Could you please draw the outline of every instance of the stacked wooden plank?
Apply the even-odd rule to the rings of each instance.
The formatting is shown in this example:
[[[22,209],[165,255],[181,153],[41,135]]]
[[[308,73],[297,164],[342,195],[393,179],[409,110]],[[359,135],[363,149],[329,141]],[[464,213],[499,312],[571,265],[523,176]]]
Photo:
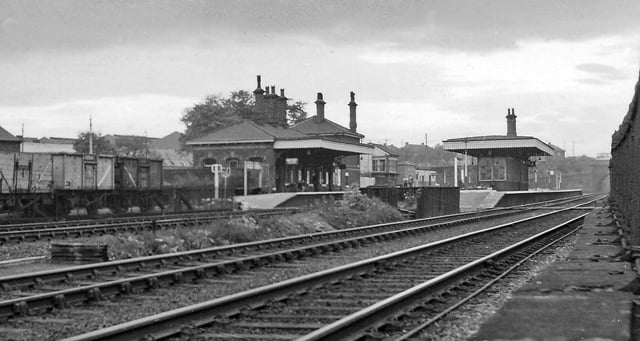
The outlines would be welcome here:
[[[107,261],[108,260],[107,245],[74,243],[52,243],[50,249],[52,262],[77,263],[91,263]]]

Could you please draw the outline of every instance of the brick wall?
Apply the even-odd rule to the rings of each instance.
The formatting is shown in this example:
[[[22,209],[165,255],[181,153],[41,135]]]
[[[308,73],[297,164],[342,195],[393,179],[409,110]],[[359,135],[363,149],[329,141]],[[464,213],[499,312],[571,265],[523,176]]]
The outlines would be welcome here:
[[[194,146],[193,151],[194,163],[194,167],[203,167],[203,161],[209,159],[215,159],[216,163],[226,166],[232,166],[231,175],[227,180],[227,186],[230,188],[238,188],[243,187],[244,177],[243,169],[244,161],[253,161],[262,160],[263,165],[262,176],[262,192],[270,192],[276,186],[275,181],[275,164],[276,156],[271,144],[243,144],[241,145],[234,145],[210,147],[202,146]],[[251,170],[249,173],[248,187],[255,188],[259,186],[258,175],[258,171]]]

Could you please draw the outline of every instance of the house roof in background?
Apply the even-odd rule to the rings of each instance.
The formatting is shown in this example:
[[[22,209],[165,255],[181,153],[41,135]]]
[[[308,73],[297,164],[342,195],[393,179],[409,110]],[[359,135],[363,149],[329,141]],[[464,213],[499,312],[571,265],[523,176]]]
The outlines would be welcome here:
[[[155,149],[181,149],[181,144],[180,140],[183,135],[182,133],[175,131],[161,138],[151,141],[151,147]]]
[[[15,136],[10,133],[6,130],[4,128],[0,127],[0,141],[7,141],[20,142],[21,140]]]

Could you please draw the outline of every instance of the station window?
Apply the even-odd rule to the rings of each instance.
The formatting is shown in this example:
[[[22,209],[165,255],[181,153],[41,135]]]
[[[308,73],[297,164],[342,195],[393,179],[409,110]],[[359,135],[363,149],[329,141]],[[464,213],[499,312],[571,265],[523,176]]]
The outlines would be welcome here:
[[[478,161],[479,171],[479,181],[502,181],[506,180],[506,158],[483,158]]]
[[[203,167],[207,167],[211,165],[216,164],[217,162],[215,158],[206,158],[202,160],[202,165]]]
[[[491,181],[492,179],[492,174],[491,161],[492,160],[483,158],[479,160],[479,180],[482,181]]]
[[[238,168],[239,164],[240,164],[238,159],[236,158],[229,158],[226,160],[229,167],[234,168]]]
[[[384,160],[373,160],[373,171],[376,172],[383,172],[386,170],[385,163],[386,160],[382,159]]]
[[[493,179],[496,180],[506,180],[506,159],[502,158],[494,158],[493,161]]]

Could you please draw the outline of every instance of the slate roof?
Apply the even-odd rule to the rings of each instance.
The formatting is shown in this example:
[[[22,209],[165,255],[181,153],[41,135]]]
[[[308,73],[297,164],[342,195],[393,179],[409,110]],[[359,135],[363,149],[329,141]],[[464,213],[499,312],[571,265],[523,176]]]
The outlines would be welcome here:
[[[153,141],[151,143],[152,148],[161,149],[180,149],[181,146],[180,139],[183,135],[179,132],[175,131],[170,134],[166,136]]]
[[[533,156],[542,156],[551,155],[555,152],[550,146],[535,137],[527,136],[515,136],[493,135],[487,136],[480,136],[450,139],[443,141],[444,149],[450,151],[460,153],[466,153],[475,157],[489,153],[491,151],[503,150],[508,151],[514,155],[518,154],[519,156],[524,157],[524,155]]]
[[[380,144],[376,144],[372,143],[371,145],[373,145],[381,150],[390,156],[394,156],[396,157],[400,156],[400,151],[395,146]]]
[[[303,121],[292,126],[291,129],[294,129],[306,134],[315,135],[347,135],[352,136],[358,138],[364,138],[364,135],[350,131],[349,129],[338,124],[332,121],[325,118],[320,122],[316,121],[316,116],[313,116]]]
[[[0,129],[0,141],[10,141],[19,142],[20,140],[20,139],[16,137],[3,128],[1,126]]]
[[[461,142],[484,141],[507,140],[530,139],[536,139],[535,137],[529,136],[517,136],[495,135],[488,135],[484,136],[479,136],[465,137],[448,139],[442,142]]]
[[[259,142],[272,142],[278,139],[297,139],[308,138],[308,136],[298,131],[279,126],[264,124],[258,124],[249,120],[245,120],[236,124],[213,132],[201,137],[188,141],[187,144],[205,144],[210,143],[214,144],[227,143],[236,143],[240,142],[244,143]]]

